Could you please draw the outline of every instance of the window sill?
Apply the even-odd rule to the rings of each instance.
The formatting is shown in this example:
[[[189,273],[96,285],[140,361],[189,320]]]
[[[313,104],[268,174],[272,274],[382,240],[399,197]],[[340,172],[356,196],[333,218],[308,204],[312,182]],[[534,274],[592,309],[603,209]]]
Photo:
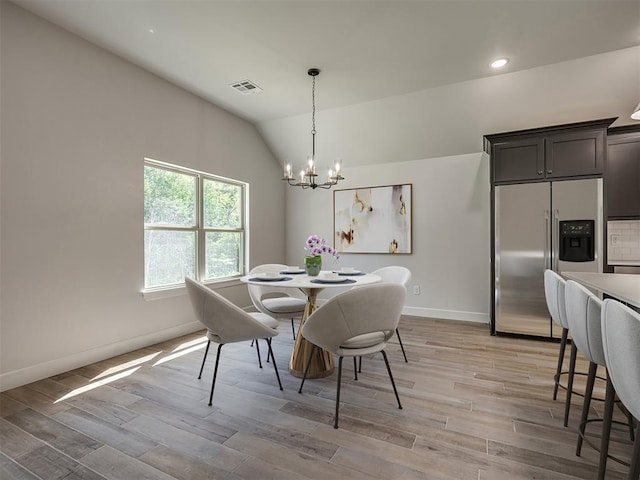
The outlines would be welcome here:
[[[145,301],[151,301],[186,295],[187,293],[185,285],[176,285],[170,287],[146,289],[142,290],[141,293]],[[241,285],[242,283],[237,277],[232,279],[228,279],[216,281],[210,281],[204,282],[205,285],[214,290]]]

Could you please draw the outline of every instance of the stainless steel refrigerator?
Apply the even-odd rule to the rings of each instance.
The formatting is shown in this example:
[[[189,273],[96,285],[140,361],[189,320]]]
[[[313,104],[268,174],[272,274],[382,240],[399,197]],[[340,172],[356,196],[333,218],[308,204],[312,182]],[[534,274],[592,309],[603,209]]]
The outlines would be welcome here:
[[[545,269],[550,268],[559,273],[563,271],[602,271],[602,179],[585,179],[537,183],[496,186],[494,192],[494,249],[494,332],[499,333],[510,333],[551,337],[560,337],[561,331],[550,318],[545,302],[543,275]]]

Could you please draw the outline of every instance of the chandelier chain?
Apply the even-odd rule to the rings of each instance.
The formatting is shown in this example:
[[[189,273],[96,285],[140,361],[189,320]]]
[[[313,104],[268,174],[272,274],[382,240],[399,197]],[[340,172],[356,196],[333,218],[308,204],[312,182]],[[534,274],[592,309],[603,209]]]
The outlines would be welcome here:
[[[312,78],[312,128],[311,132],[314,136],[316,132],[315,123],[315,109],[316,111],[315,104],[315,85],[316,79],[314,75]]]

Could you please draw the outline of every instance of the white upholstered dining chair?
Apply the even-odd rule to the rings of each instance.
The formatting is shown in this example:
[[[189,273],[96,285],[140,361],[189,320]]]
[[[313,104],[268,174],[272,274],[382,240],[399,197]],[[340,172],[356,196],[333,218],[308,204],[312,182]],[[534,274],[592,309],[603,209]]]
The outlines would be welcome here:
[[[406,289],[411,279],[411,272],[408,268],[400,266],[388,266],[376,270],[370,273],[381,277],[381,283],[391,283],[404,286]],[[398,328],[395,331],[404,359],[407,364],[408,361]],[[360,360],[359,370],[361,371],[361,357]],[[357,289],[361,287],[353,287]]]
[[[271,338],[278,335],[277,327],[279,322],[264,314],[260,313],[248,313],[204,285],[190,278],[185,278],[185,282],[193,310],[197,319],[208,329],[206,335],[208,340],[198,379],[200,379],[211,341],[218,344],[217,354],[208,406],[211,406],[219,363],[222,346],[226,344],[252,340],[264,339],[268,346],[268,354],[271,358],[280,390],[283,390],[271,345]]]
[[[284,319],[291,319],[291,324],[293,337],[295,341],[295,332],[294,319],[299,318],[303,315],[307,300],[293,295],[291,289],[278,289],[278,287],[266,282],[264,285],[248,284],[248,291],[253,304],[257,310],[277,320]],[[250,272],[250,275],[255,275],[260,273],[285,271],[289,267],[281,264],[265,264],[254,267]]]
[[[403,286],[392,284],[373,284],[342,293],[330,299],[320,307],[306,320],[299,333],[314,345],[309,356],[299,390],[301,394],[311,360],[316,349],[320,348],[339,356],[334,428],[338,428],[341,379],[343,357],[356,357],[381,352],[383,356],[399,408],[402,407],[385,350],[388,341],[393,335],[397,327],[405,300],[406,290]]]

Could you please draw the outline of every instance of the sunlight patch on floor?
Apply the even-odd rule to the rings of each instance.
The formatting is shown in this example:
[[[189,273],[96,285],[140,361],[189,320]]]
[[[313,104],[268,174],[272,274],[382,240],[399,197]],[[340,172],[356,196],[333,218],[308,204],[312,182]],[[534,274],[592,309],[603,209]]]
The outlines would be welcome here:
[[[140,366],[138,366],[125,371],[122,371],[107,378],[93,382],[87,385],[75,389],[58,399],[53,403],[57,403],[76,396],[99,387],[110,383],[115,381],[126,377],[132,374],[140,368]]]
[[[107,369],[100,374],[91,379],[91,381],[95,381],[101,378],[110,376],[116,373],[147,362],[159,355],[161,351],[155,353],[144,356],[134,360],[129,361],[113,367]]]

